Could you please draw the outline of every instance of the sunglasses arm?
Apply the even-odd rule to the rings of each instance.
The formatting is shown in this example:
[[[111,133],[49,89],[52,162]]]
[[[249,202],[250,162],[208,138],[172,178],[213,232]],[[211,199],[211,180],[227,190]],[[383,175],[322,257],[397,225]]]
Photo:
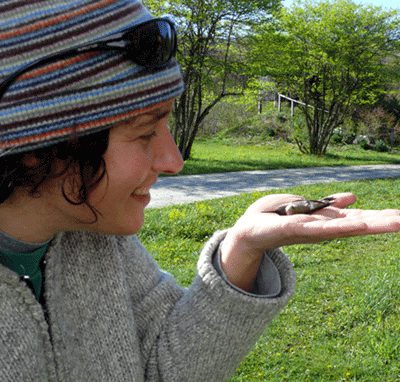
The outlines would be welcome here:
[[[21,76],[27,72],[36,69],[36,68],[50,64],[59,60],[63,60],[80,54],[92,51],[105,50],[123,50],[125,46],[125,42],[119,40],[113,36],[113,38],[108,41],[92,43],[61,51],[55,53],[31,62],[14,72],[3,80],[0,84],[0,100],[13,83]]]

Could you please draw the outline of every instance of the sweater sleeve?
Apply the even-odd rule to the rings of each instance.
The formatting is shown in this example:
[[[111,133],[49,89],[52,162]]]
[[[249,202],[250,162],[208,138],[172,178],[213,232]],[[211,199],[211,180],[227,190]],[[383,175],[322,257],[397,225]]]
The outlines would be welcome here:
[[[229,286],[240,292],[250,296],[259,295],[263,295],[263,297],[275,297],[279,295],[281,291],[281,281],[279,271],[270,257],[268,252],[265,253],[259,268],[257,274],[251,293],[249,293],[237,287],[229,281],[223,270],[221,262],[220,244],[217,252],[213,255],[212,264],[219,274]]]
[[[273,293],[259,294],[246,293],[228,283],[214,267],[213,258],[226,232],[217,232],[207,243],[201,253],[198,263],[198,272],[191,286],[185,289],[178,286],[169,274],[159,271],[146,298],[134,305],[136,315],[140,317],[139,324],[139,332],[142,339],[142,352],[146,365],[146,381],[167,381],[216,382],[225,381],[234,373],[240,362],[255,344],[267,325],[287,303],[294,290],[295,276],[292,266],[286,256],[278,249],[265,254],[269,260],[263,261],[257,283],[260,290],[270,290],[272,285]],[[264,276],[269,274],[278,279],[262,281]]]

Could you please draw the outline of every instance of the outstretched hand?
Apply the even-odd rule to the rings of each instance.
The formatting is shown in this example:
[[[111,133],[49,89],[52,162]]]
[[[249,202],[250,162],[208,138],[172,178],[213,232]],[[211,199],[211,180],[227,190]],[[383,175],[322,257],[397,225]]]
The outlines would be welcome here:
[[[250,206],[244,214],[228,232],[221,249],[221,256],[224,272],[232,271],[237,277],[239,268],[242,264],[243,269],[256,269],[265,250],[293,244],[315,243],[336,238],[396,232],[400,231],[400,210],[393,209],[377,210],[345,209],[356,201],[356,197],[350,193],[338,193],[330,196],[334,198],[332,205],[310,214],[298,214],[282,216],[273,211],[288,203],[305,199],[297,195],[286,194],[268,195],[258,200]]]

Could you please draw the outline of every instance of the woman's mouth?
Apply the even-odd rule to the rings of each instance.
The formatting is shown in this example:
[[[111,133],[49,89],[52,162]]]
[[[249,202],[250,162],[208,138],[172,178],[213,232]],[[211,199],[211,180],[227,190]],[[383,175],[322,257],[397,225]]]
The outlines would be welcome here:
[[[131,195],[134,199],[146,205],[151,201],[150,188],[145,187],[147,188],[140,188],[135,190]]]

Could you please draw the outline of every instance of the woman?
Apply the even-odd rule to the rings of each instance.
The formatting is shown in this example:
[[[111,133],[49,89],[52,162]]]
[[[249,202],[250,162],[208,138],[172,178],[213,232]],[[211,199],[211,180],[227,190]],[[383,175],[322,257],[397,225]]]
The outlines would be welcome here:
[[[0,106],[0,321],[0,381],[226,381],[275,315],[284,307],[294,290],[295,277],[291,264],[278,247],[294,243],[310,243],[337,237],[398,231],[400,223],[398,210],[376,211],[343,210],[356,199],[352,194],[335,195],[332,205],[312,214],[280,215],[274,212],[287,203],[303,199],[295,195],[272,195],[255,202],[231,229],[216,233],[204,247],[198,262],[198,273],[189,289],[180,288],[171,276],[160,269],[135,236],[143,224],[144,210],[150,199],[150,189],[161,173],[174,174],[181,170],[183,162],[166,125],[175,98],[183,91],[181,75],[173,57],[176,49],[175,33],[171,22],[152,18],[139,1],[47,1],[33,2],[10,0],[1,3],[0,48],[1,65]]]

